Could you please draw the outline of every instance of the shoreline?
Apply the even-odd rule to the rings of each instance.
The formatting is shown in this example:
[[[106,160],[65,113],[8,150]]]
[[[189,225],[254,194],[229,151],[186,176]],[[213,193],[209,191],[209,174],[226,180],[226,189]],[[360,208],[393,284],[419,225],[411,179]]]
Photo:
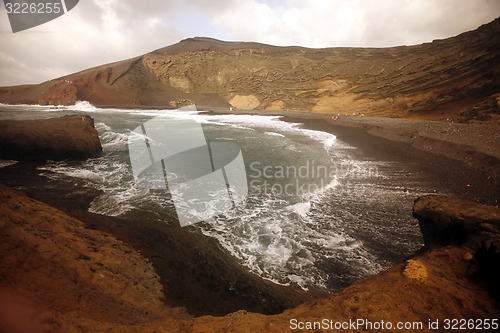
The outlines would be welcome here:
[[[307,292],[296,286],[280,286],[255,275],[239,264],[237,260],[223,250],[213,242],[208,241],[201,236],[190,234],[184,230],[158,225],[151,216],[147,223],[137,222],[132,225],[126,222],[127,218],[137,221],[142,217],[113,218],[92,214],[87,211],[90,203],[99,193],[82,201],[77,198],[73,202],[53,192],[47,196],[41,189],[30,191],[32,196],[84,221],[96,221],[93,225],[116,236],[135,247],[152,260],[161,277],[164,287],[178,274],[178,270],[164,270],[168,247],[159,243],[148,244],[147,237],[138,236],[144,228],[150,233],[159,233],[164,242],[171,242],[179,233],[183,235],[174,242],[180,246],[197,247],[201,246],[208,253],[208,257],[194,255],[189,266],[194,267],[200,262],[220,262],[214,266],[214,274],[219,275],[219,288],[232,288],[233,282],[226,282],[236,279],[219,267],[227,264],[250,284],[250,289],[259,289],[261,284],[275,299],[275,304],[262,307],[258,304],[258,297],[253,297],[253,305],[232,301],[233,296],[228,296],[226,305],[218,304],[211,314],[222,314],[230,312],[233,307],[247,307],[247,310],[268,313],[275,313],[298,304],[305,300],[327,295],[320,291]],[[403,161],[417,161],[419,171],[431,174],[436,183],[436,191],[443,189],[450,189],[453,195],[460,198],[496,205],[499,201],[497,190],[490,180],[479,172],[470,172],[466,165],[458,164],[448,156],[440,155],[440,150],[424,151],[412,145],[412,143],[394,139],[382,138],[369,131],[373,122],[397,124],[411,124],[418,128],[422,123],[418,121],[365,117],[348,117],[344,122],[332,121],[328,115],[297,113],[258,111],[246,111],[241,114],[276,115],[282,116],[281,121],[297,122],[303,123],[302,127],[313,130],[328,132],[362,152],[371,156],[376,160]],[[197,297],[180,292],[175,295],[170,295],[171,304],[188,307],[194,315],[207,314]],[[182,280],[187,289],[192,278],[188,273]],[[16,174],[29,174],[30,171],[12,172],[12,180]],[[226,114],[230,112],[211,112],[217,114]],[[34,169],[33,179],[38,178]],[[17,165],[13,169],[24,167]],[[183,253],[179,248],[175,251]],[[43,183],[42,179],[35,181]]]
[[[152,216],[134,216],[130,220],[96,215],[88,212],[88,205],[100,191],[79,190],[79,185],[69,181],[67,185],[75,190],[72,196],[44,186],[47,181],[38,174],[35,163],[18,163],[2,169],[0,182],[21,185],[29,184],[32,188],[22,189],[31,197],[46,203],[83,222],[86,229],[111,234],[150,262],[163,287],[163,297],[169,313],[164,315],[171,320],[171,310],[179,314],[178,322],[188,322],[193,331],[216,332],[229,324],[236,332],[250,326],[253,331],[264,331],[272,325],[285,329],[289,318],[301,317],[315,319],[329,316],[342,319],[372,313],[369,301],[392,304],[391,308],[403,318],[415,304],[404,307],[405,311],[397,309],[397,304],[406,304],[416,294],[420,296],[414,301],[422,301],[421,310],[425,312],[425,304],[441,294],[438,290],[426,296],[426,284],[442,286],[450,300],[458,292],[462,292],[461,297],[464,301],[475,295],[481,295],[481,301],[493,304],[479,284],[468,278],[466,283],[462,280],[469,270],[468,250],[460,248],[446,248],[417,253],[405,262],[397,263],[387,270],[355,282],[347,287],[331,294],[316,292],[305,293],[295,287],[281,287],[250,273],[233,258],[219,248],[216,243],[186,229],[170,225],[159,225]],[[436,178],[445,177],[437,186],[450,186],[457,195],[480,201],[499,200],[491,183],[480,183],[485,180],[481,172],[471,173],[470,169],[438,151],[428,152],[421,150],[409,143],[375,136],[364,126],[351,126],[330,122],[324,117],[285,114],[282,121],[302,122],[304,128],[326,131],[359,149],[379,157],[401,160],[412,159],[420,161],[421,167],[433,173]],[[415,260],[426,268],[428,282],[423,283],[419,272],[405,274],[408,270],[412,271]],[[475,315],[473,302],[461,313]],[[442,273],[451,279],[444,284],[438,278]],[[464,192],[463,187],[467,183],[479,184]],[[463,290],[452,285],[458,282],[466,285]],[[457,177],[470,177],[455,185]],[[383,309],[379,309],[380,319],[385,319]],[[441,313],[449,313],[448,309],[438,308]],[[494,314],[496,310],[494,306],[489,313]],[[359,297],[365,297],[366,301],[360,301]],[[361,311],[352,312],[353,307]],[[380,298],[379,293],[386,295]]]
[[[163,294],[173,289],[162,290],[154,262],[149,261],[145,255],[117,237],[2,185],[0,191],[3,218],[0,233],[6,241],[2,246],[9,250],[9,256],[0,255],[2,278],[0,282],[0,318],[4,318],[9,325],[31,325],[30,332],[42,332],[44,328],[52,332],[108,331],[119,332],[235,332],[269,332],[293,330],[292,323],[321,323],[324,319],[336,323],[363,320],[388,323],[411,322],[426,325],[430,320],[443,322],[447,319],[467,320],[472,318],[482,326],[483,321],[499,317],[500,306],[493,293],[498,292],[496,265],[499,258],[492,256],[480,259],[480,250],[475,245],[478,236],[493,240],[500,235],[500,211],[495,207],[474,204],[452,199],[428,196],[415,202],[413,212],[420,215],[420,224],[429,222],[435,226],[444,221],[456,218],[466,224],[473,223],[480,227],[475,231],[462,231],[467,241],[466,245],[439,244],[384,271],[356,282],[342,290],[314,300],[307,301],[273,316],[244,310],[235,311],[223,316],[202,316],[194,318],[183,308],[162,303]],[[347,326],[346,332],[361,332],[367,328]],[[15,317],[8,317],[13,305],[17,312]],[[483,230],[489,230],[493,236],[486,236]],[[426,326],[419,326],[419,331],[425,331]],[[437,235],[446,236],[446,229]],[[334,326],[329,326],[329,330],[339,330]]]
[[[288,112],[247,110],[239,112],[218,111],[213,114],[232,114],[282,116],[282,121],[301,123],[303,128],[331,133],[339,139],[365,152],[397,161],[415,161],[423,171],[433,175],[439,187],[452,189],[453,195],[465,199],[495,205],[500,205],[500,192],[496,189],[500,187],[500,129],[500,125],[493,123],[465,124],[448,122],[379,117],[341,116],[336,120],[331,119],[332,115],[301,112]]]
[[[167,306],[184,308],[189,315],[196,317],[206,315],[220,316],[240,310],[269,314],[275,314],[296,306],[306,301],[327,296],[326,292],[319,290],[304,291],[297,285],[283,286],[264,279],[252,273],[242,265],[237,260],[218,245],[216,241],[203,235],[195,229],[180,227],[176,220],[168,223],[159,223],[153,213],[140,214],[132,212],[118,217],[105,216],[88,212],[88,208],[93,199],[102,193],[98,190],[85,187],[83,183],[74,179],[58,180],[58,189],[48,186],[49,180],[38,174],[36,163],[26,163],[20,162],[0,170],[0,183],[14,188],[18,187],[29,196],[61,211],[83,222],[87,228],[104,232],[112,235],[132,248],[150,261],[165,291],[164,301]],[[71,191],[61,191],[60,188],[71,188]]]

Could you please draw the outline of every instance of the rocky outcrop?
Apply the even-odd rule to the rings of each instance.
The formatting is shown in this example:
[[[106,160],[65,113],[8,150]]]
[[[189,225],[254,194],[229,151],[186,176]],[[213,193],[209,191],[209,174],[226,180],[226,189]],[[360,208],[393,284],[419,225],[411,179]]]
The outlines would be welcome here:
[[[466,247],[471,251],[477,261],[479,273],[489,284],[494,295],[498,298],[500,297],[500,287],[498,283],[500,279],[500,243],[500,207],[478,204],[453,198],[438,196],[426,196],[416,199],[413,210],[413,215],[417,218],[427,247],[437,247],[451,245]]]
[[[39,104],[44,105],[70,105],[75,103],[79,98],[78,88],[68,80],[62,80],[50,86],[47,91],[42,92],[38,99]]]
[[[37,160],[79,158],[84,158],[98,156],[102,150],[102,147],[96,130],[94,126],[94,120],[89,116],[74,115],[57,118],[38,120],[8,120],[0,121],[0,158],[22,160]]]
[[[202,107],[234,107],[244,109],[292,110],[322,113],[361,113],[372,115],[437,119],[476,120],[498,120],[500,112],[499,92],[500,80],[500,18],[491,23],[455,37],[420,45],[385,48],[336,48],[314,49],[299,47],[279,47],[255,43],[227,42],[206,38],[191,38],[133,59],[101,66],[32,86],[8,87],[0,88],[0,102],[8,103],[72,104],[79,99],[88,101],[97,106],[124,106],[177,107],[188,101]]]
[[[277,315],[266,315],[244,311],[238,311],[222,317],[208,316],[193,318],[184,309],[168,307],[161,302],[163,295],[160,284],[151,264],[133,249],[110,235],[97,230],[55,209],[4,186],[0,186],[0,317],[4,329],[17,332],[105,332],[274,332],[303,331],[330,332],[334,331],[353,332],[373,331],[373,325],[385,325],[384,332],[419,331],[444,331],[444,319],[491,319],[500,317],[500,306],[477,277],[477,267],[481,265],[475,249],[450,245],[434,248],[373,277],[357,282],[343,290],[324,299],[310,301]],[[493,224],[492,235],[497,231],[496,208],[455,201],[447,198],[427,197],[418,200],[415,205],[415,212],[421,220],[439,224],[439,232],[448,232],[448,220],[460,224],[477,224],[477,228],[467,228],[462,239],[488,228],[487,224]],[[402,331],[395,326],[399,323],[417,325]],[[439,324],[430,329],[428,323]]]
[[[77,332],[84,331],[83,327],[95,329],[117,325],[139,326],[144,323],[166,318],[170,310],[171,319],[177,314],[182,319],[182,310],[165,308],[161,300],[162,290],[159,280],[150,263],[129,247],[107,234],[89,228],[81,222],[49,206],[26,197],[22,193],[0,185],[0,320],[3,332],[37,333],[42,332]],[[173,329],[178,324],[170,324]]]
[[[486,242],[490,243],[495,239],[500,240],[500,208],[495,206],[476,204],[466,201],[449,197],[437,196],[425,196],[415,200],[413,211],[413,216],[419,220],[420,227],[426,247],[431,247],[451,245],[466,246],[472,249],[480,249]]]

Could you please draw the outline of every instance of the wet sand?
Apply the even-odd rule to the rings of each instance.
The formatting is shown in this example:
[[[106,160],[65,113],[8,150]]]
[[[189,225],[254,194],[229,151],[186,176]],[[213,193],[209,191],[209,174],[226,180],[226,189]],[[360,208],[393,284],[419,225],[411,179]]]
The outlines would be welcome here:
[[[308,128],[324,130],[336,135],[338,139],[357,147],[362,152],[377,159],[383,159],[401,162],[409,162],[417,166],[416,171],[420,171],[430,176],[434,183],[436,192],[442,190],[460,198],[495,205],[499,205],[500,195],[500,162],[498,158],[500,143],[498,132],[489,127],[473,129],[474,133],[485,133],[490,129],[489,138],[496,138],[487,145],[482,143],[486,140],[475,141],[477,134],[466,133],[465,135],[458,134],[433,138],[432,134],[440,132],[442,127],[459,128],[465,124],[453,124],[438,122],[429,122],[384,118],[355,118],[339,122],[328,120],[305,121],[304,126]],[[456,139],[470,140],[470,145],[455,143]],[[418,138],[412,139],[413,133],[421,133]]]

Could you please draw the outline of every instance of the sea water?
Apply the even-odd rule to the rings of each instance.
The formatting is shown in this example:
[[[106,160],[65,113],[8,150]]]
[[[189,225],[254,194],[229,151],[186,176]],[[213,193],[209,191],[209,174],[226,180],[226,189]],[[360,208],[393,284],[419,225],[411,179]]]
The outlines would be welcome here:
[[[98,109],[85,101],[72,106],[14,106],[0,105],[0,119],[39,119],[71,114],[89,114],[93,117],[103,148],[102,156],[81,161],[48,162],[38,168],[41,175],[56,183],[63,178],[74,178],[85,182],[87,187],[101,190],[102,194],[96,197],[90,205],[89,211],[97,214],[126,217],[130,212],[141,211],[155,212],[159,223],[178,223],[174,204],[168,191],[153,191],[137,186],[133,177],[127,143],[133,130],[150,119],[160,117],[167,121],[189,119],[201,124],[208,142],[233,142],[241,148],[248,182],[248,195],[242,203],[207,220],[188,227],[218,241],[221,247],[252,272],[264,278],[283,285],[297,284],[304,289],[313,287],[333,291],[363,277],[374,274],[403,259],[421,246],[422,242],[417,223],[410,215],[412,202],[416,196],[432,191],[432,186],[424,174],[415,172],[414,166],[388,160],[376,160],[367,157],[354,147],[340,141],[332,134],[303,128],[302,124],[283,121],[280,116],[211,114],[205,112],[173,110]]]

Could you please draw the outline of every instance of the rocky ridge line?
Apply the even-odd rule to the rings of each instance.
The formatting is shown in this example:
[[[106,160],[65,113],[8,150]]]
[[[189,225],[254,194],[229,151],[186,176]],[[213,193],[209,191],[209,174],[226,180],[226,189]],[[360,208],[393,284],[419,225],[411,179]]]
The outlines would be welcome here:
[[[173,108],[194,103],[201,107],[276,110],[304,111],[320,113],[363,113],[369,115],[434,119],[477,120],[498,120],[500,112],[500,18],[473,31],[450,38],[420,45],[383,48],[334,48],[314,49],[299,47],[279,47],[257,43],[227,42],[201,37],[191,38],[133,59],[96,67],[36,85],[0,88],[0,102],[7,103],[50,104],[72,104],[79,100],[86,100],[97,106],[166,107]]]

